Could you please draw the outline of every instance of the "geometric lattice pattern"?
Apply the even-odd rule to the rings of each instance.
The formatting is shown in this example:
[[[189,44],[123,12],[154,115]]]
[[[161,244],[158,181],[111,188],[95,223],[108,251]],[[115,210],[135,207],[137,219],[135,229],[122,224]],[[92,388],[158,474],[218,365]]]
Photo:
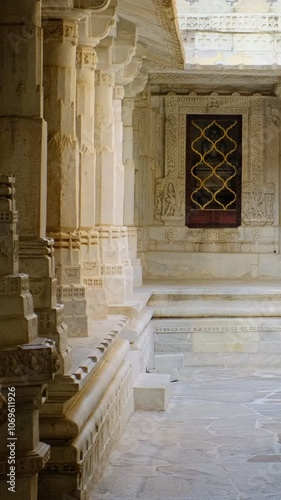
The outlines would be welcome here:
[[[204,126],[200,126],[200,122],[192,120],[192,128],[197,130],[196,138],[192,141],[191,146],[193,160],[193,164],[191,168],[191,200],[193,209],[208,210],[222,210],[235,209],[236,205],[237,195],[235,190],[237,170],[234,158],[237,151],[238,145],[230,131],[237,126],[237,120],[234,120],[230,123],[224,124],[215,120]]]

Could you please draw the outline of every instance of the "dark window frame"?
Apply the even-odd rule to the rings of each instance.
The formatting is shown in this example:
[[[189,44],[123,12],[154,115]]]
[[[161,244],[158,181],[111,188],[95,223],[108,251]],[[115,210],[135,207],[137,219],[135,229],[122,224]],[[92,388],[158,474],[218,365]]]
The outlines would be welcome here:
[[[224,228],[239,227],[241,224],[241,208],[242,174],[242,115],[201,114],[186,115],[186,226],[192,228]],[[192,191],[192,177],[194,179],[190,171],[194,165],[194,154],[191,149],[191,144],[192,130],[191,132],[192,122],[196,120],[210,122],[215,121],[223,126],[236,120],[237,124],[236,136],[237,138],[237,149],[235,152],[236,172],[235,179],[236,207],[225,209],[202,209],[192,206],[192,201],[191,197]]]

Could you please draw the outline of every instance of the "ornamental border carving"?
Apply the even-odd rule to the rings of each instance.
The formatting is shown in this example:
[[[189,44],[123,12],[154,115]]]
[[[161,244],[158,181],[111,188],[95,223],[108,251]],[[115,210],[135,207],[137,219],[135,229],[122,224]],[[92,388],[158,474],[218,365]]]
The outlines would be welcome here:
[[[157,13],[166,32],[170,34],[171,40],[170,44],[171,51],[174,55],[174,61],[179,68],[184,68],[184,49],[182,45],[182,40],[180,31],[176,17],[176,8],[174,4],[174,0],[153,0],[155,7]],[[167,64],[168,67],[171,64]],[[176,43],[173,41],[176,40]]]
[[[113,73],[100,70],[97,70],[95,74],[95,81],[96,85],[102,86],[103,85],[114,86],[115,80],[115,74]]]
[[[42,344],[24,345],[16,349],[4,350],[0,351],[0,380],[2,384],[33,381],[37,383],[39,381],[44,382],[53,379],[53,374],[59,370],[59,364],[58,355],[55,348],[55,343],[51,340],[44,338]]]
[[[53,20],[49,22],[43,23],[44,38],[48,39],[52,39],[52,38],[56,39],[61,38],[62,40],[67,39],[75,45],[77,44],[78,36],[78,25],[75,21],[67,20]]]
[[[221,73],[216,72],[215,74],[199,73],[156,73],[149,76],[149,81],[153,83],[155,82],[160,83],[174,82],[181,83],[194,83],[215,82],[217,83],[219,81],[224,83],[231,82],[236,82],[240,84],[244,82],[251,83],[257,83],[261,84],[270,82],[273,84],[279,82],[279,77],[277,76],[252,75],[248,74],[244,75]]]
[[[76,57],[76,63],[77,65],[82,67],[84,66],[89,67],[94,70],[96,68],[98,61],[98,57],[96,51],[91,47],[86,47],[80,46],[77,48]]]
[[[185,226],[185,187],[186,129],[186,114],[234,115],[242,114],[242,153],[243,157],[242,188],[242,204],[243,210],[242,219],[244,225],[272,225],[274,221],[274,213],[273,209],[275,192],[275,187],[273,183],[267,183],[265,166],[266,144],[264,136],[265,105],[268,99],[259,95],[249,96],[232,95],[228,96],[221,96],[216,93],[206,96],[191,95],[187,96],[177,95],[171,92],[164,99],[166,113],[165,152],[165,178],[155,178],[155,220],[161,220],[167,225],[174,223]]]
[[[220,31],[245,32],[275,32],[281,30],[281,15],[270,13],[272,14],[252,14],[254,13],[240,14],[231,13],[229,14],[213,14],[209,15],[191,14],[179,14],[179,25],[181,30],[202,30],[206,31],[211,30]]]
[[[263,326],[229,326],[225,325],[217,326],[206,326],[190,327],[188,326],[184,327],[154,326],[154,332],[159,334],[164,333],[184,333],[188,334],[193,333],[224,333],[251,332],[262,332],[260,333],[269,332],[281,332],[281,326],[275,326],[270,324]]]

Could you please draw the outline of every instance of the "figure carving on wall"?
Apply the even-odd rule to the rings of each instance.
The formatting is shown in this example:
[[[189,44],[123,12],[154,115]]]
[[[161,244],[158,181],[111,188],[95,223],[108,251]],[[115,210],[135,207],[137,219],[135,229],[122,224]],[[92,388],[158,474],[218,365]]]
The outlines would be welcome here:
[[[164,195],[164,214],[167,215],[173,215],[175,214],[176,204],[176,196],[174,184],[171,182],[169,182],[166,187]]]
[[[155,215],[161,215],[162,213],[162,203],[163,191],[161,190],[156,190],[155,203]]]

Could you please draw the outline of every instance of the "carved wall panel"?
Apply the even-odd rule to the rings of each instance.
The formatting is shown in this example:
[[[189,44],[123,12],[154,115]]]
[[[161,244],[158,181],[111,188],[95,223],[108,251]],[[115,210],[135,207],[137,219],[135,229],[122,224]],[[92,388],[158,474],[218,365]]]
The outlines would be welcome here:
[[[186,114],[211,114],[242,115],[242,156],[243,160],[242,171],[242,225],[259,226],[278,224],[278,212],[276,204],[276,195],[278,188],[278,159],[279,143],[278,126],[279,122],[277,106],[277,99],[255,95],[250,97],[237,95],[225,96],[220,96],[214,93],[210,96],[191,95],[185,96],[171,93],[162,98],[165,104],[165,154],[164,177],[155,178],[155,220],[167,224],[176,224],[184,226],[185,198],[186,142]]]

